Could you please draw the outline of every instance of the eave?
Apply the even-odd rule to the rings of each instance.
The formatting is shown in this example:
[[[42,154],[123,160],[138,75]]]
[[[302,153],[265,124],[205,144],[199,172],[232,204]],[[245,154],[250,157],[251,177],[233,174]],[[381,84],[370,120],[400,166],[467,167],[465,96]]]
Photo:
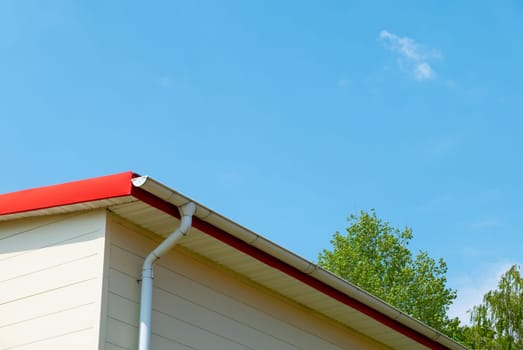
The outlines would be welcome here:
[[[177,207],[191,201],[198,205],[191,234],[180,242],[181,246],[248,278],[255,282],[320,313],[394,349],[440,349],[465,350],[466,348],[439,332],[416,320],[361,289],[306,260],[149,177],[142,177],[132,172],[118,174],[0,195],[0,221],[39,215],[46,215],[98,208],[105,208],[133,223],[161,236],[167,236],[180,218]]]

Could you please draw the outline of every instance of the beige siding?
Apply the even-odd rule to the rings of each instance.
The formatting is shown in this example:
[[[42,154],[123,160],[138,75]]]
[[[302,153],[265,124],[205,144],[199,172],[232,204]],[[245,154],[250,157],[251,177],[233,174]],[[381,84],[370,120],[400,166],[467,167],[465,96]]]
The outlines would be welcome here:
[[[362,336],[307,309],[253,283],[229,271],[218,267],[180,248],[176,248],[166,257],[161,258],[155,268],[155,281],[152,322],[152,349],[210,349],[214,350],[259,349],[309,349],[313,350],[366,349],[386,349]],[[107,273],[108,287],[104,297],[108,304],[105,328],[105,350],[136,349],[140,287],[138,281],[144,256],[158,244],[157,238],[113,216],[108,220],[108,256],[110,261]]]
[[[104,210],[62,215],[30,218],[0,223],[0,349],[5,350],[11,349],[24,350],[70,349],[81,350],[98,348],[98,341],[104,249],[106,213]]]

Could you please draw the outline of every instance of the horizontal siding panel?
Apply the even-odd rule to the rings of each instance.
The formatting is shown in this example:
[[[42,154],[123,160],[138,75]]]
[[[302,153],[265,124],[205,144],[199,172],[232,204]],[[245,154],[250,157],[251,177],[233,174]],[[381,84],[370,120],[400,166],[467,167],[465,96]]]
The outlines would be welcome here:
[[[199,349],[231,349],[232,345],[244,349],[320,349],[331,350],[350,349],[355,350],[384,349],[386,348],[349,329],[268,289],[248,280],[254,273],[261,283],[279,292],[289,291],[308,300],[316,300],[315,291],[295,280],[219,242],[194,231],[182,239],[177,246],[155,264],[155,274],[153,296],[153,322],[152,327],[153,339],[162,339],[171,350],[181,345]],[[114,332],[125,334],[117,329],[134,328],[137,334],[138,305],[140,296],[140,285],[136,282],[140,277],[143,259],[162,239],[149,234],[117,217],[111,226],[111,235],[109,283],[109,317],[114,324],[107,329],[108,339],[118,339]],[[244,272],[243,276],[222,268],[220,263],[225,261],[233,268]],[[212,260],[202,259],[189,250],[197,246],[197,254],[203,254]],[[131,344],[111,342],[125,348],[132,348]],[[192,241],[193,234],[196,240]]]
[[[324,341],[320,338],[293,326],[292,324],[275,317],[272,314],[272,307],[270,302],[265,310],[256,308],[241,301],[247,299],[245,295],[235,294],[239,299],[209,288],[183,276],[178,275],[164,268],[159,267],[156,271],[156,275],[157,287],[165,290],[173,294],[180,295],[191,300],[193,303],[209,309],[218,314],[225,315],[232,319],[228,321],[233,323],[232,328],[239,323],[253,328],[264,334],[269,334],[276,339],[281,339],[281,344],[277,346],[284,348],[289,344],[301,349],[338,349],[332,344]],[[169,306],[155,304],[157,308],[162,309]],[[245,293],[250,293],[247,291],[239,291]],[[227,288],[218,285],[216,287]],[[294,318],[290,314],[289,319]],[[256,346],[262,346],[262,343]]]
[[[127,348],[114,344],[107,342],[105,342],[104,350],[126,350]]]
[[[110,292],[108,299],[108,315],[113,318],[123,322],[131,325],[138,326],[139,322],[139,301],[132,301],[126,298],[116,294]]]
[[[74,216],[71,214],[70,215],[50,216],[46,216],[28,219],[10,220],[11,221],[0,222],[0,241],[8,238],[14,235],[19,234],[25,232],[29,232],[38,228],[51,225],[65,220],[69,217]],[[0,252],[4,252],[2,249]]]
[[[93,279],[98,277],[97,267],[100,258],[97,254],[92,256],[84,257],[66,264],[57,266],[41,271],[32,274],[26,275],[0,283],[0,304],[18,300],[42,293],[72,285],[76,283]]]
[[[197,326],[211,333],[219,334],[228,339],[233,339],[238,343],[246,346],[256,344],[255,348],[262,345],[268,349],[294,350],[298,348],[282,339],[278,339],[268,333],[265,333],[251,324],[247,324],[238,317],[237,319],[233,318],[230,312],[226,314],[219,313],[214,310],[174,295],[161,289],[157,289],[155,295],[155,299],[163,314],[171,318],[181,320],[195,327]],[[248,322],[253,322],[249,318]]]
[[[98,345],[99,323],[103,266],[106,213],[104,209],[63,215],[38,217],[0,223],[0,346],[4,349],[92,349]]]
[[[93,279],[65,287],[38,294],[31,297],[17,300],[12,302],[6,303],[0,305],[0,315],[9,316],[8,318],[0,318],[0,328],[10,324],[19,323],[23,321],[74,308],[83,304],[95,301],[94,292],[98,283],[95,279]],[[88,298],[81,298],[82,295],[91,296]]]
[[[101,232],[97,231],[81,235],[56,245],[32,250],[26,254],[22,254],[15,256],[10,259],[0,261],[0,283],[4,281],[19,277],[71,262],[81,258],[96,254],[100,249]]]
[[[123,248],[127,251],[129,251],[136,255],[144,258],[151,251],[160,244],[163,238],[155,236],[155,240],[135,232],[136,228],[132,228],[125,226],[119,221],[118,221],[111,225],[111,244]],[[111,256],[111,262],[114,260]]]
[[[166,269],[161,265],[156,267],[153,306],[154,310],[171,310],[169,316],[184,319],[187,323],[198,324],[209,332],[222,334],[227,338],[239,337],[246,343],[254,342],[260,346],[273,343],[273,348],[286,349],[306,348],[338,349],[333,345],[261,312],[183,276]],[[140,296],[140,286],[135,282],[142,263],[142,259],[116,246],[111,246],[111,252],[110,291],[128,300],[119,300],[115,305],[109,304],[111,315],[128,323],[137,325],[138,304]],[[118,311],[117,303],[123,310]],[[123,316],[115,312],[127,313]],[[154,322],[152,328],[156,330]],[[131,307],[134,311],[130,312]]]
[[[8,348],[2,348],[2,350],[60,350],[64,349],[81,350],[93,350],[93,340],[95,336],[95,330],[90,328],[85,330],[75,331],[71,333],[39,340],[32,343],[22,345]]]
[[[103,222],[100,218],[100,212],[91,212],[80,214],[70,214],[63,217],[41,218],[31,219],[30,223],[18,222],[13,223],[9,222],[0,224],[0,260],[4,260],[20,254],[24,254],[36,249],[52,246],[90,232],[98,232],[102,233],[104,229]]]
[[[137,301],[140,299],[140,286],[138,283],[137,279],[133,277],[114,269],[110,269],[109,274],[109,291],[113,293],[124,297],[130,300]]]
[[[137,347],[138,327],[122,322],[111,317],[108,317],[107,320],[106,341],[116,346],[126,349],[136,349]]]
[[[232,339],[228,339],[222,335],[203,330],[178,319],[173,318],[165,314],[155,311],[152,315],[152,326],[154,330],[154,333],[165,338],[187,345],[189,345],[197,349],[230,350],[236,350],[255,349],[238,343]]]
[[[207,336],[215,334],[220,334],[226,339],[235,339],[236,343],[247,344],[251,343],[262,344],[268,349],[296,349],[298,348],[275,338],[272,335],[263,333],[248,325],[224,315],[219,314],[214,311],[159,289],[155,289],[154,294],[154,301],[156,305],[160,305],[163,309],[159,310],[153,307],[153,314],[160,318],[165,317],[173,319],[173,322],[183,322]],[[124,298],[114,294],[109,296],[109,316],[123,322],[138,326],[139,312],[139,303]],[[184,331],[177,327],[172,329],[170,333],[166,335],[159,334],[177,340]],[[153,320],[153,329],[157,329]]]
[[[200,349],[190,345],[180,343],[164,337],[159,336],[155,334],[152,334],[151,341],[151,349],[158,350],[200,350]],[[212,346],[211,349],[215,349]]]
[[[105,346],[105,350],[135,350],[137,346],[138,328],[109,317],[107,321],[107,336]],[[204,349],[180,343],[168,338],[160,336],[153,331],[151,335],[151,349],[158,350],[205,350]],[[208,349],[214,349],[212,346]]]
[[[117,270],[125,273],[133,277],[137,280],[141,278],[141,272],[144,259],[140,256],[138,256],[134,253],[126,250],[120,247],[121,246],[111,245],[110,248],[110,257],[111,255],[110,267]]]
[[[95,312],[95,304],[90,304],[69,310],[52,314],[47,316],[34,319],[24,322],[0,328],[0,339],[4,348],[11,348],[22,345],[33,343],[50,338],[83,330],[94,328],[96,324],[93,319]]]

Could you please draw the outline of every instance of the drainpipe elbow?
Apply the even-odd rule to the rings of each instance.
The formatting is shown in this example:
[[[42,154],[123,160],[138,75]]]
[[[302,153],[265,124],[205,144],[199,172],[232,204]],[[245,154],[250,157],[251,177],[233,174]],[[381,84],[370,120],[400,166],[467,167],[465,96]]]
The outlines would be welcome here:
[[[182,235],[186,235],[187,232],[190,228],[192,224],[192,219],[196,211],[196,206],[193,202],[189,202],[180,208],[181,219],[181,223],[179,229],[178,229]]]
[[[192,224],[192,218],[196,211],[196,206],[193,202],[189,202],[180,208],[181,220],[179,227],[145,258],[142,270],[142,282],[140,306],[139,343],[138,350],[149,350],[150,347],[152,303],[153,283],[153,266],[154,262],[175,246],[178,241],[181,237],[186,235]]]

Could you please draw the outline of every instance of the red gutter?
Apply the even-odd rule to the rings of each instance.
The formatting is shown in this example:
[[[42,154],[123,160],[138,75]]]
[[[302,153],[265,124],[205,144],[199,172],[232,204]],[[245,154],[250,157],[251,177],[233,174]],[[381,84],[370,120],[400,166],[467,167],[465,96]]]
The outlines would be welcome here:
[[[66,205],[112,198],[130,195],[133,187],[131,180],[136,175],[129,171],[122,173],[78,181],[26,190],[0,195],[0,215],[5,215],[18,213]]]
[[[256,259],[261,262],[286,274],[336,300],[374,319],[400,333],[433,350],[448,350],[448,348],[437,342],[415,331],[390,317],[379,312],[365,304],[316,279],[310,275],[299,270],[294,267],[287,264],[267,253],[235,237],[223,230],[196,217],[193,217],[193,226],[203,232],[228,245]],[[132,188],[132,195],[138,199],[164,212],[177,218],[181,218],[176,206],[157,197],[139,188]]]

